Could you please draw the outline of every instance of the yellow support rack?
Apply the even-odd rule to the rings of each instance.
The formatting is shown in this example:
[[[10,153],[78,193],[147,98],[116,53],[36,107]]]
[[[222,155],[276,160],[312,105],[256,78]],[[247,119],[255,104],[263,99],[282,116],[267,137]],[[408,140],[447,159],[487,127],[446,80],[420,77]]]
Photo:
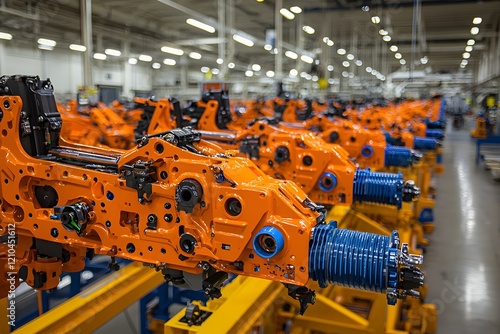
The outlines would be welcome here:
[[[132,263],[103,279],[62,304],[43,314],[27,324],[12,332],[12,334],[39,334],[77,333],[81,334],[90,333],[103,325],[163,282],[163,276],[154,270],[139,263]]]

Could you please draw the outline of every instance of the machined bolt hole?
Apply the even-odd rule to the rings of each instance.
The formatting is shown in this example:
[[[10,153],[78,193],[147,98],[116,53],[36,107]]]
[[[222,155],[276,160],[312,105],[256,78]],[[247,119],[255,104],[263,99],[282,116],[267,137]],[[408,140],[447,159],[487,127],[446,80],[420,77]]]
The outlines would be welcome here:
[[[192,193],[188,190],[183,190],[181,193],[181,199],[186,202],[190,201],[192,197]]]
[[[238,199],[234,198],[230,198],[226,201],[225,206],[225,208],[227,213],[232,216],[237,216],[241,213],[242,209],[242,205],[240,201]]]
[[[274,253],[276,250],[276,242],[274,238],[270,235],[266,234],[263,234],[259,236],[258,240],[259,244],[265,252],[270,253]]]

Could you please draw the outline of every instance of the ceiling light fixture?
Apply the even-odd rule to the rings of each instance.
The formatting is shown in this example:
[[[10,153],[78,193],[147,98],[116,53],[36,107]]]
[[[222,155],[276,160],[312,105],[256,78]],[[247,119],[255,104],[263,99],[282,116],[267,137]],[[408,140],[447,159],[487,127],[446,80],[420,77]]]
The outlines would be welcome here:
[[[138,60],[135,58],[130,58],[129,57],[128,62],[130,65],[134,65],[138,63]]]
[[[306,55],[303,55],[299,58],[303,61],[309,64],[312,64],[314,61],[315,60],[311,57]]]
[[[54,47],[57,45],[56,41],[48,39],[43,38],[39,38],[38,40],[38,44]]]
[[[157,62],[156,62],[152,64],[152,68],[155,69],[159,69],[161,68],[161,64]]]
[[[163,46],[162,48],[161,46],[161,51],[165,53],[167,53],[175,55],[180,56],[184,54],[184,51],[180,49],[172,47],[167,46]]]
[[[2,32],[0,32],[0,39],[7,40],[12,40],[12,35],[8,33]]]
[[[298,71],[295,69],[291,69],[289,73],[291,75],[289,76],[296,77],[298,75]]]
[[[105,49],[105,52],[104,52],[106,55],[118,57],[121,56],[121,51],[113,49]]]
[[[310,26],[303,26],[303,28],[302,28],[304,32],[311,35],[315,33],[315,29]]]
[[[252,72],[254,71],[248,70],[245,72],[245,76],[250,77],[252,77],[254,73]]]
[[[467,41],[467,45],[471,46],[475,45],[475,40],[474,39],[470,39]]]
[[[280,10],[280,14],[285,17],[285,18],[289,20],[293,20],[295,17],[295,15],[287,9],[285,8],[281,8]]]
[[[301,7],[297,6],[292,6],[290,9],[293,13],[298,14],[302,12],[302,11]]]
[[[388,35],[386,35],[382,37],[383,41],[387,42],[391,41],[391,37]]]
[[[342,48],[341,48],[337,50],[337,54],[341,55],[345,55],[346,54],[346,50]]]
[[[140,55],[139,58],[140,61],[149,62],[153,61],[152,60],[152,57],[149,55]]]
[[[274,77],[275,75],[274,71],[270,70],[266,72],[266,76],[269,77]]]
[[[257,72],[261,70],[261,66],[258,64],[253,64],[251,67],[253,71]]]
[[[70,46],[69,44],[69,49],[75,51],[81,52],[85,52],[86,51],[86,47],[82,45],[76,44],[71,44]]]
[[[202,58],[202,55],[200,53],[196,52],[190,52],[189,55],[190,58],[198,60]]]
[[[163,62],[165,65],[172,66],[176,65],[176,61],[173,59],[167,58],[163,60]]]
[[[482,23],[482,18],[480,17],[475,17],[472,22],[473,22],[473,24],[477,25]]]
[[[381,20],[379,16],[375,16],[371,17],[371,19],[372,23],[377,24],[378,24],[382,21]]]
[[[289,50],[285,52],[285,56],[292,59],[297,59],[298,57],[298,56],[295,52],[291,51],[290,52]]]
[[[186,19],[186,23],[192,26],[210,33],[214,33],[215,32],[215,28],[214,27],[199,21],[191,18]]]
[[[396,45],[392,45],[390,48],[390,51],[395,52],[399,51],[398,50],[398,47]]]
[[[471,34],[473,35],[477,35],[479,32],[479,28],[477,27],[472,27],[470,31]]]
[[[93,58],[97,60],[106,60],[107,56],[105,54],[101,53],[94,53]]]
[[[234,34],[236,35],[233,35],[233,39],[237,42],[246,46],[251,47],[254,45],[254,42],[251,40],[245,37],[238,35]]]

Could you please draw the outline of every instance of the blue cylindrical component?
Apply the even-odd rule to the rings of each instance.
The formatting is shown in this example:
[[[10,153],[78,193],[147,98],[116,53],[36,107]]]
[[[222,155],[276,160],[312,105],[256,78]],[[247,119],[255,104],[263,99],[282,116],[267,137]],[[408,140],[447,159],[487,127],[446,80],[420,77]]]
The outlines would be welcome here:
[[[332,190],[336,187],[337,183],[337,179],[335,175],[330,172],[326,172],[319,178],[318,183],[319,188],[323,191],[328,192]]]
[[[403,200],[403,193],[404,183],[402,173],[395,174],[391,173],[373,172],[368,169],[358,169],[355,173],[353,191],[353,197],[354,201],[363,202],[370,202],[384,204],[395,205],[399,208],[401,208]]]
[[[416,137],[414,139],[414,149],[419,150],[436,150],[438,146],[438,142],[434,138]]]
[[[370,158],[373,154],[374,151],[372,147],[368,145],[366,145],[362,147],[361,151],[361,155],[366,158]]]
[[[347,287],[378,292],[384,292],[389,288],[396,288],[398,283],[398,253],[399,239],[395,230],[392,237],[363,232],[341,229],[337,229],[335,221],[329,224],[323,224],[315,227],[309,253],[309,272],[310,278],[318,282],[320,286],[324,288],[330,283]]]
[[[262,258],[268,259],[271,258],[277,254],[283,249],[284,245],[284,238],[281,232],[277,228],[270,226],[266,226],[259,231],[255,236],[253,240],[253,247],[256,254]]]
[[[412,165],[413,161],[413,157],[412,150],[408,148],[404,147],[394,146],[387,146],[385,150],[385,166],[389,166],[408,167]]]
[[[438,139],[440,140],[444,138],[444,133],[442,130],[438,129],[427,129],[426,132],[426,137],[429,138],[433,138]]]

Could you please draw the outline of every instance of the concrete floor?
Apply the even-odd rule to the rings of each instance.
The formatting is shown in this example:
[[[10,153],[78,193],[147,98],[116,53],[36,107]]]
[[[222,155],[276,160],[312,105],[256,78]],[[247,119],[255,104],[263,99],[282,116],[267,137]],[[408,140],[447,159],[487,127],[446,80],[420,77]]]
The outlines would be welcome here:
[[[445,173],[437,177],[437,196],[435,212],[436,229],[429,238],[431,243],[426,252],[424,267],[429,290],[426,302],[435,303],[438,307],[438,334],[472,333],[479,334],[500,334],[500,183],[494,181],[489,173],[474,163],[475,146],[466,131],[454,132],[448,131],[445,143],[444,156]],[[102,334],[113,332],[128,333],[138,333],[138,307],[137,303],[129,308],[129,322],[123,313],[94,333]]]
[[[444,157],[445,173],[437,177],[437,195],[435,213],[436,230],[429,238],[431,242],[425,255],[424,264],[429,291],[426,302],[438,304],[438,333],[467,333],[496,334],[500,333],[500,183],[493,181],[490,173],[481,166],[476,166],[474,161],[475,146],[466,131],[448,131],[445,142]]]

